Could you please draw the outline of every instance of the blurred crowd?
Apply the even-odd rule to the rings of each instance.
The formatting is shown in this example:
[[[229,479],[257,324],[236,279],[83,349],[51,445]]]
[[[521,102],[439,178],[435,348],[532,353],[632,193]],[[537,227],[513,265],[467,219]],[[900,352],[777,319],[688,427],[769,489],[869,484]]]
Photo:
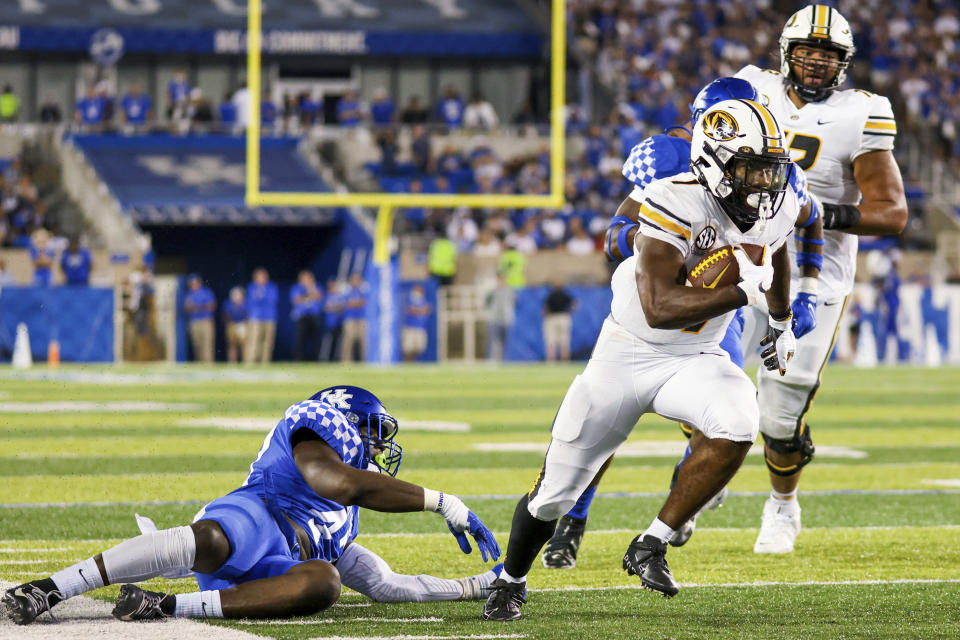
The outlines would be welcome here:
[[[780,70],[779,36],[786,18],[806,3],[771,0],[753,3],[716,3],[693,0],[571,0],[567,3],[570,29],[574,45],[595,63],[596,77],[619,98],[619,105],[607,119],[613,127],[631,119],[660,130],[685,117],[686,95],[693,95],[711,79],[732,74],[747,64]],[[841,0],[835,4],[851,25],[857,48],[851,73],[853,86],[889,96],[902,127],[937,132],[937,152],[960,169],[960,21],[955,0]]]

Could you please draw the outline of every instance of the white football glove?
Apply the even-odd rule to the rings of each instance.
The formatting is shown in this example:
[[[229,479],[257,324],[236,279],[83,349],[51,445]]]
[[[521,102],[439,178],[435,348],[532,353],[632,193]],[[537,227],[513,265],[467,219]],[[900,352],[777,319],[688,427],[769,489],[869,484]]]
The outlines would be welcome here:
[[[737,285],[746,295],[748,307],[763,303],[765,299],[764,294],[771,288],[773,276],[773,268],[768,259],[769,251],[764,251],[764,258],[761,265],[755,265],[749,258],[746,253],[741,247],[737,246],[734,250],[734,256],[738,262],[740,281]]]
[[[766,368],[771,371],[778,369],[781,376],[785,375],[788,362],[796,352],[797,341],[792,330],[792,313],[782,320],[776,320],[770,315],[767,335],[761,340],[760,345],[767,347],[761,353],[761,357]]]

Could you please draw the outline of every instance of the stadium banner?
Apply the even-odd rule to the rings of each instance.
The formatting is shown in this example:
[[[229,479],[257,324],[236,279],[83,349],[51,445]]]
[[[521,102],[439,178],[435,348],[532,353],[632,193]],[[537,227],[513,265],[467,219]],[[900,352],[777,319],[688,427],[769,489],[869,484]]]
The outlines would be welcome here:
[[[35,361],[46,360],[49,345],[52,340],[58,340],[60,347],[60,360],[67,362],[114,362],[114,290],[110,288],[64,286],[60,287],[4,287],[0,292],[0,360],[10,361],[17,326],[21,321],[27,325],[32,355]]]
[[[340,55],[534,57],[542,55],[545,38],[540,27],[512,0],[327,0],[288,0],[263,3],[263,52],[284,55],[317,54]],[[198,3],[191,0],[128,0],[108,2],[77,2],[73,0],[45,0],[26,4],[22,2],[0,2],[0,49],[31,51],[90,52],[104,45],[128,53],[242,54],[246,48],[246,0],[218,0]],[[103,31],[108,29],[110,37],[105,39]]]

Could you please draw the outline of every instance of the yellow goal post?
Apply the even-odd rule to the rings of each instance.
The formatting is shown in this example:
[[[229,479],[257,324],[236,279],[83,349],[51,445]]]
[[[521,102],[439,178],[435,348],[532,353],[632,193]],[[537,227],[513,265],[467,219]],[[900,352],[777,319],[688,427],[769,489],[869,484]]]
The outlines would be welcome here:
[[[564,203],[565,144],[564,127],[566,47],[565,0],[553,0],[551,9],[550,185],[549,193],[540,195],[472,194],[459,195],[448,194],[356,193],[327,192],[323,193],[267,191],[260,190],[260,101],[262,93],[261,60],[262,34],[262,0],[248,0],[247,80],[248,84],[249,120],[246,135],[246,205],[261,206],[377,207],[379,212],[373,259],[379,264],[388,257],[385,253],[390,231],[391,210],[396,207],[539,208],[561,208]]]

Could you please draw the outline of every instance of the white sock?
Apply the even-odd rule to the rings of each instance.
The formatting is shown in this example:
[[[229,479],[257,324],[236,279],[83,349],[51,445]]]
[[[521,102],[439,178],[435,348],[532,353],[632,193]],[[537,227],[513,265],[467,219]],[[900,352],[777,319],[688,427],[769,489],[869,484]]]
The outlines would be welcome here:
[[[224,618],[221,605],[220,592],[211,590],[175,595],[176,603],[174,613],[174,617],[195,618]]]
[[[770,496],[779,507],[782,508],[786,507],[787,510],[794,510],[799,508],[797,497],[798,490],[796,487],[794,490],[788,493],[782,493],[772,490]]]
[[[509,583],[522,583],[526,582],[526,577],[524,576],[517,578],[511,575],[504,569],[500,574],[500,578]]]
[[[94,559],[91,557],[58,572],[50,576],[63,596],[64,600],[104,586],[102,577]]]
[[[654,537],[665,543],[671,539],[675,532],[675,530],[671,528],[665,523],[658,518],[656,518],[642,535],[646,536],[649,535]]]

